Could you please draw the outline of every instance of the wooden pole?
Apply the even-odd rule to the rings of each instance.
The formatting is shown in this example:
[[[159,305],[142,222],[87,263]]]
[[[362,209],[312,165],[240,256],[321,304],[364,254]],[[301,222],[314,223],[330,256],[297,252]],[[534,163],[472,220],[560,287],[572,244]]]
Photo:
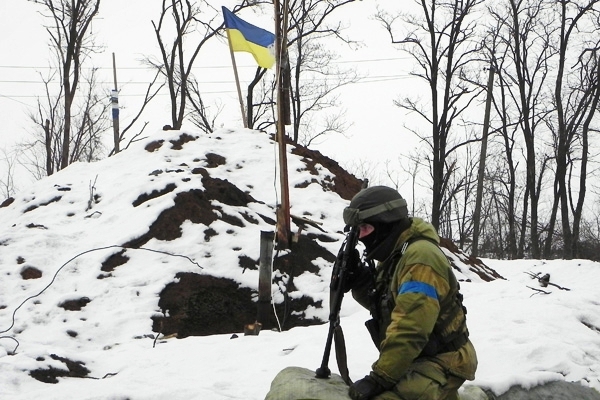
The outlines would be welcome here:
[[[239,103],[242,117],[243,121],[244,128],[247,128],[248,126],[241,90],[238,73],[234,53],[232,47],[231,38],[227,29],[227,34],[230,52],[234,74],[237,90]]]
[[[474,226],[473,228],[472,257],[478,257],[479,234],[480,228],[481,208],[484,176],[485,172],[485,165],[487,149],[487,145],[489,130],[489,125],[491,105],[493,87],[494,73],[494,69],[493,65],[490,65],[487,87],[487,95],[484,119],[482,139],[480,158],[479,164],[476,196],[476,200],[473,218]]]
[[[284,113],[283,101],[284,91],[282,77],[285,67],[281,61],[286,59],[283,55],[286,50],[286,43],[287,37],[286,33],[287,25],[287,9],[281,13],[279,0],[274,0],[275,14],[275,24],[276,38],[275,42],[276,52],[277,73],[276,77],[277,99],[277,139],[279,150],[279,169],[281,192],[281,203],[277,211],[277,241],[279,249],[286,249],[290,247],[291,234],[290,211],[289,189],[287,163],[285,125],[286,119]],[[281,15],[283,12],[284,18],[284,24],[281,23]]]
[[[117,75],[116,70],[116,63],[115,52],[112,53],[113,69],[114,89],[111,94],[112,117],[113,121],[114,145],[114,153],[117,154],[120,150],[119,142],[120,142],[119,112],[118,97]]]

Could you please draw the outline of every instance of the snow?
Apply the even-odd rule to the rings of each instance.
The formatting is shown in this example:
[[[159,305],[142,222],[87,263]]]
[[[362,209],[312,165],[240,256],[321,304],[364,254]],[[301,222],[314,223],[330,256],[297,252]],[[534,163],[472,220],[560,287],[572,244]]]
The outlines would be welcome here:
[[[295,328],[283,332],[263,330],[258,336],[243,336],[243,320],[235,338],[230,334],[175,339],[153,333],[151,317],[161,313],[158,303],[160,291],[182,271],[230,278],[242,285],[257,289],[259,272],[238,267],[240,254],[258,260],[260,230],[273,230],[260,216],[273,218],[279,192],[275,143],[265,134],[244,129],[223,129],[211,135],[188,131],[197,139],[174,151],[169,142],[180,137],[181,131],[157,132],[115,156],[93,164],[77,163],[17,194],[12,204],[0,208],[0,399],[9,399],[212,399],[264,399],[274,375],[289,365],[315,369],[321,365],[328,324]],[[474,384],[501,394],[514,385],[529,387],[553,380],[573,381],[600,390],[600,301],[597,296],[600,279],[600,264],[586,260],[482,260],[504,278],[485,283],[456,258],[462,273],[457,273],[468,310],[468,326],[480,361]],[[208,243],[204,239],[205,224],[184,221],[180,237],[170,241],[151,239],[138,250],[127,249],[128,262],[108,273],[99,270],[104,259],[123,250],[119,246],[146,233],[161,212],[173,205],[176,194],[204,187],[196,168],[207,168],[212,178],[226,179],[257,200],[244,208],[219,203],[221,213],[244,220],[243,213],[259,222],[238,228],[218,220],[209,226],[217,232]],[[341,211],[348,202],[317,184],[331,176],[327,169],[317,168],[318,176],[306,171],[300,158],[288,150],[292,214],[314,219],[337,241],[319,243],[335,255],[343,237]],[[356,380],[368,373],[377,353],[363,324],[370,316],[348,295],[342,305],[341,324],[345,334],[351,378]],[[327,302],[331,265],[323,259],[317,259],[318,274],[305,273],[294,280],[298,290],[289,296],[307,295]],[[52,354],[83,363],[92,379],[60,378],[57,384],[42,383],[28,375],[30,370],[51,367],[66,369]],[[133,206],[140,195],[162,190],[172,182],[177,187],[168,193]],[[57,305],[84,297],[91,300],[79,311],[65,311]],[[40,279],[23,280],[20,272],[31,265],[44,273]],[[226,164],[208,168],[205,153],[216,153],[226,158]],[[543,287],[530,275],[550,273],[552,286]],[[305,316],[327,319],[327,310],[310,307]],[[144,150],[147,144],[159,139],[165,141],[154,153]],[[273,284],[274,301],[283,301],[278,285]],[[334,356],[328,366],[337,374]],[[318,181],[302,188],[295,185],[314,180]],[[322,233],[311,226],[305,232]]]

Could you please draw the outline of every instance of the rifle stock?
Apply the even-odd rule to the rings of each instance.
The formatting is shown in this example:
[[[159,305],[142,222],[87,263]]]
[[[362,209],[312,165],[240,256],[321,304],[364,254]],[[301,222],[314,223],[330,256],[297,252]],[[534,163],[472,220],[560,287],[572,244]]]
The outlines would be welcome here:
[[[330,286],[330,302],[329,329],[322,361],[321,365],[316,371],[316,378],[329,378],[331,373],[328,366],[334,334],[339,338],[343,338],[340,325],[339,315],[344,294],[344,282],[349,271],[351,261],[352,253],[355,249],[358,238],[358,227],[353,225],[350,229],[339,251],[333,268]],[[345,372],[347,376],[347,368]]]

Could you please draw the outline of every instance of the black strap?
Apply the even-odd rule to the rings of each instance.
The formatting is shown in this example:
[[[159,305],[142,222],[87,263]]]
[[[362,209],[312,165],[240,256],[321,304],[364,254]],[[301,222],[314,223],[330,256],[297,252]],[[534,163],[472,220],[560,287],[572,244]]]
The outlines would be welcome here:
[[[340,374],[344,382],[349,386],[353,383],[349,376],[349,371],[347,365],[347,356],[344,335],[341,326],[337,325],[334,330],[334,338],[336,358],[337,363]]]

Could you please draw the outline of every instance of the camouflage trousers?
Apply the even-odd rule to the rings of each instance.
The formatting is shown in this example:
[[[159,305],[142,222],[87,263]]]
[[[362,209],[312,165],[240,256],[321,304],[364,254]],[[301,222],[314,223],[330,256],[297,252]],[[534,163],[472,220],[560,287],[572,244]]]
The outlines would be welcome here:
[[[458,390],[465,380],[465,379],[446,373],[440,365],[431,361],[424,361],[416,364],[404,375],[392,390],[383,393],[373,398],[373,400],[459,400]]]

